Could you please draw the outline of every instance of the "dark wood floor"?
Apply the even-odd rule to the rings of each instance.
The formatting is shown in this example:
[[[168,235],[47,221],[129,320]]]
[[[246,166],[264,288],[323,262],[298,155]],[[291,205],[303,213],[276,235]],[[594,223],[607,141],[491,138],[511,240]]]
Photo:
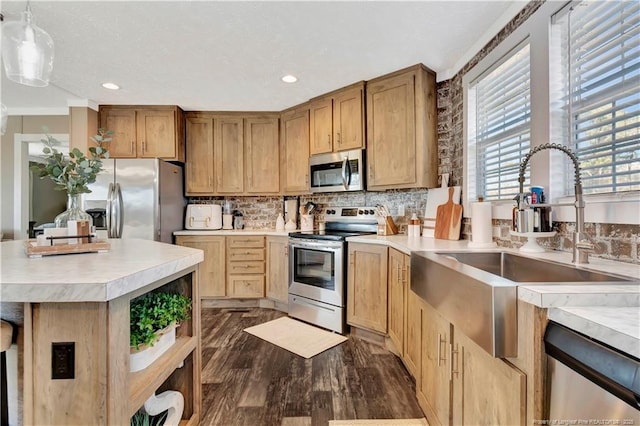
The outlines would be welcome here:
[[[332,419],[423,418],[415,396],[415,385],[399,359],[382,347],[351,336],[348,341],[309,359],[305,359],[242,331],[246,328],[286,315],[274,310],[254,308],[244,311],[206,308],[202,310],[202,339],[203,425],[248,426],[269,426],[326,425]]]

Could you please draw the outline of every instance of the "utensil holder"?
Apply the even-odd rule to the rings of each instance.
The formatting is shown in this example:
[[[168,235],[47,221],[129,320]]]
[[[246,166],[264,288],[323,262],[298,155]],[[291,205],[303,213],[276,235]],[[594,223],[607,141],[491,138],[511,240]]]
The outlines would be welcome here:
[[[301,215],[301,231],[304,232],[309,232],[314,230],[314,216],[311,214],[305,214]]]

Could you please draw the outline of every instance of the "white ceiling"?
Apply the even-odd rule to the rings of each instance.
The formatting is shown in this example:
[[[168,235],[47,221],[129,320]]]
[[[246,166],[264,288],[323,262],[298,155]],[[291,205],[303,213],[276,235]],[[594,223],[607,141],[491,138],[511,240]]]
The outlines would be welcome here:
[[[332,90],[421,62],[436,72],[439,81],[450,78],[525,5],[526,1],[254,1],[72,1],[31,1],[35,22],[51,35],[55,44],[54,68],[50,86],[46,88],[31,88],[8,81],[2,71],[1,98],[11,114],[63,113],[69,105],[123,104],[176,104],[187,110],[281,110]],[[3,0],[2,5],[5,20],[18,19],[27,2]],[[104,81],[112,81],[122,86],[120,91],[110,91],[99,86]],[[291,73],[300,78],[297,84],[284,84],[279,77]]]

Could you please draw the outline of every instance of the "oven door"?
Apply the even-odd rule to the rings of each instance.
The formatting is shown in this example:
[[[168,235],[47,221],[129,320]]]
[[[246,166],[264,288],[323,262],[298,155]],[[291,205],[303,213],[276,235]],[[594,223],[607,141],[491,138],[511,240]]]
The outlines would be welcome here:
[[[289,274],[290,278],[289,293],[340,307],[344,307],[344,262],[343,258],[344,248],[344,242],[291,238],[289,242]]]

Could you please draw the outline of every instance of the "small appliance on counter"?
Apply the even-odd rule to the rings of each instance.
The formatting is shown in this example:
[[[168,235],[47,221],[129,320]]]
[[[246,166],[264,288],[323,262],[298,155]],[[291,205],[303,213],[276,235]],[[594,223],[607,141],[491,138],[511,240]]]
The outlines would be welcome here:
[[[216,204],[189,204],[187,207],[185,219],[185,229],[192,230],[218,230],[222,228],[222,209],[220,205]]]

